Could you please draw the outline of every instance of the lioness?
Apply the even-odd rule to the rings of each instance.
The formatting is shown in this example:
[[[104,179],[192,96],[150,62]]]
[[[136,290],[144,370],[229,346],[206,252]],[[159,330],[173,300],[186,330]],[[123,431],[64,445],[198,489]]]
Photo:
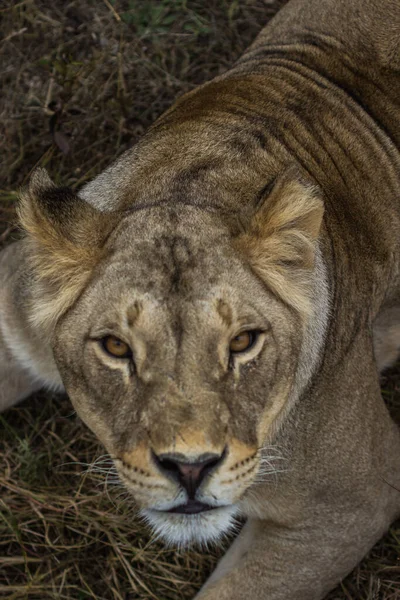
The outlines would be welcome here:
[[[42,386],[67,390],[77,411],[113,456],[119,475],[133,495],[143,515],[159,536],[176,545],[219,540],[241,514],[248,522],[197,597],[201,600],[320,600],[357,563],[400,513],[400,433],[388,414],[379,391],[379,372],[396,359],[400,338],[400,4],[397,0],[290,0],[230,71],[184,96],[154,124],[140,142],[79,192],[56,187],[42,168],[36,171],[21,196],[19,214],[26,236],[1,253],[0,406],[5,409]]]

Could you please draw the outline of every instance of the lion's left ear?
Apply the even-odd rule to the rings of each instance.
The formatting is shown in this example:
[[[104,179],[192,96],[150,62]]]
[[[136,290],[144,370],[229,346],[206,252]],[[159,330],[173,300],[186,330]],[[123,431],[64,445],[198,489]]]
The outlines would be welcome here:
[[[40,325],[49,326],[54,325],[57,320],[71,305],[83,288],[94,268],[103,255],[104,243],[116,222],[115,215],[102,213],[83,200],[71,188],[57,188],[44,169],[37,169],[33,174],[27,187],[20,193],[20,202],[17,210],[20,222],[30,246],[28,257],[31,265],[33,280],[36,287],[35,304],[32,308],[32,319]]]
[[[244,231],[235,239],[235,245],[248,260],[253,270],[266,284],[271,290],[287,303],[305,316],[309,314],[317,244],[323,217],[324,209],[321,190],[305,180],[296,167],[291,167],[275,181],[271,191],[265,193]]]

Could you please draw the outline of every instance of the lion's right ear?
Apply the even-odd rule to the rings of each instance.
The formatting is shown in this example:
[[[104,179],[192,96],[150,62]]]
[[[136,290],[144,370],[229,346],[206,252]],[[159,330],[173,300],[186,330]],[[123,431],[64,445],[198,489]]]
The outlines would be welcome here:
[[[244,230],[235,240],[235,246],[248,261],[253,270],[275,294],[305,317],[309,316],[312,306],[311,302],[314,286],[314,269],[319,237],[324,211],[323,195],[321,190],[305,178],[296,167],[290,167],[277,178],[270,190],[262,195]]]
[[[20,193],[20,202],[17,210],[21,226],[25,232],[30,245],[29,258],[37,291],[32,314],[36,323],[46,326],[52,326],[71,305],[83,288],[95,266],[104,254],[104,243],[117,221],[117,215],[102,213],[83,200],[71,188],[57,188],[48,175],[45,169],[35,169],[28,186]]]

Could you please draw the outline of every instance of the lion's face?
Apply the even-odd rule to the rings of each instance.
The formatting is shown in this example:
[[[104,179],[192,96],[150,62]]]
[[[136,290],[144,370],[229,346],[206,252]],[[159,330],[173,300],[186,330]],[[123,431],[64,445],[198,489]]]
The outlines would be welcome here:
[[[249,500],[261,475],[272,469],[263,449],[269,445],[318,356],[321,338],[319,298],[324,296],[323,278],[317,263],[317,241],[324,207],[316,191],[292,169],[283,174],[257,201],[245,215],[221,211],[210,197],[214,189],[204,192],[211,205],[201,204],[201,187],[183,202],[157,201],[151,205],[138,203],[128,213],[105,213],[95,209],[68,189],[57,189],[42,170],[37,172],[22,199],[19,216],[29,236],[31,267],[36,276],[31,298],[31,319],[39,327],[50,332],[53,351],[63,382],[79,415],[96,434],[113,457],[120,477],[133,495],[142,512],[161,537],[178,544],[215,539],[229,528],[235,514],[245,506],[248,515]]]
[[[54,350],[57,364],[73,404],[86,423],[98,436],[115,460],[120,477],[134,496],[143,513],[160,534],[177,543],[215,538],[226,529],[247,490],[257,480],[262,462],[262,447],[278,416],[285,407],[297,362],[300,342],[298,316],[263,285],[233,245],[228,232],[216,225],[214,215],[194,208],[180,209],[179,220],[175,210],[143,210],[124,219],[110,240],[108,258],[97,267],[91,283],[56,328]]]

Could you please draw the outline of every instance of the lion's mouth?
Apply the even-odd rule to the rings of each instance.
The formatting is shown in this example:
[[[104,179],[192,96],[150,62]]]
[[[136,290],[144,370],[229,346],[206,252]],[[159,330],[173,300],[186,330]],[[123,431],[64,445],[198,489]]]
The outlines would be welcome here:
[[[211,510],[217,508],[208,504],[198,501],[189,499],[186,503],[175,507],[165,512],[171,513],[190,514],[197,514],[202,512]]]

